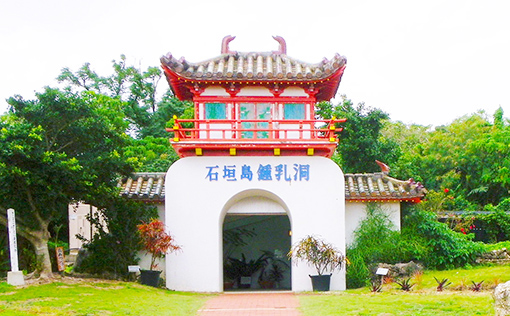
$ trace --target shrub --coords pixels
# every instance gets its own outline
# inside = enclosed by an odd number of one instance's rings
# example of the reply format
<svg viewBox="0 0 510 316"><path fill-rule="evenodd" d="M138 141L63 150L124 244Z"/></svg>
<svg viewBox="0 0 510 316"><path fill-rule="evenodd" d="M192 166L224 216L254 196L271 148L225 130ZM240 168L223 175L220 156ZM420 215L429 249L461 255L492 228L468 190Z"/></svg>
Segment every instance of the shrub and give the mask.
<svg viewBox="0 0 510 316"><path fill-rule="evenodd" d="M79 266L77 266L75 271L103 275L110 275L114 277L122 277L126 278L128 275L128 265L132 265L137 263L139 259L137 256L138 251L141 250L140 239L137 229L137 225L141 222L157 216L156 211L154 207L148 207L139 202L129 201L120 197L112 199L107 207L101 208L98 206L102 214L98 215L104 217L106 224L105 228L101 223L100 218L90 218L91 222L98 230L89 243L84 246L87 250L87 256L83 258Z"/></svg>
<svg viewBox="0 0 510 316"><path fill-rule="evenodd" d="M379 204L371 203L366 206L367 217L361 221L360 225L354 233L355 241L347 248L347 257L350 263L347 269L347 288L355 288L367 286L372 276L370 270L371 266L381 262L388 263L396 263L411 258L411 254L405 241L401 237L400 232L395 230L394 226L390 220L388 215L384 213Z"/></svg>
<svg viewBox="0 0 510 316"><path fill-rule="evenodd" d="M493 243L508 240L510 240L510 214L507 212L510 211L510 199L505 199L496 206L489 204L484 207L484 210L490 212L486 214L477 215L477 219L479 222L482 229L484 229L487 236L488 241Z"/></svg>
<svg viewBox="0 0 510 316"><path fill-rule="evenodd" d="M143 249L149 254L151 254L151 259L150 270L154 270L156 267L156 259L163 258L168 251L173 252L181 249L181 247L174 244L174 238L165 232L165 226L163 222L157 219L153 219L148 223L142 223L137 226L141 239L141 244L143 245Z"/></svg>
<svg viewBox="0 0 510 316"><path fill-rule="evenodd" d="M346 278L347 288L358 288L362 287L367 286L371 277L370 271L366 263L365 264L365 259L360 249L353 248L349 248L347 251L347 256L349 264L347 266L346 274Z"/></svg>
<svg viewBox="0 0 510 316"><path fill-rule="evenodd" d="M390 220L388 215L384 213L380 205L373 203L369 203L366 208L367 216L360 224L358 228L354 233L355 240L349 248L358 250L363 255L365 263L376 263L380 262L391 263L396 263L403 257L399 245L401 243L400 236L400 232L395 230L394 226Z"/></svg>
<svg viewBox="0 0 510 316"><path fill-rule="evenodd" d="M406 278L408 279L404 279L399 281L394 282L397 283L399 286L400 290L408 292L411 291L411 290L414 285L415 284L410 282L411 278Z"/></svg>
<svg viewBox="0 0 510 316"><path fill-rule="evenodd" d="M443 291L446 287L452 284L452 282L448 282L448 279L446 278L442 278L444 279L438 280L435 276L434 278L438 285L437 284L436 290L439 292Z"/></svg>
<svg viewBox="0 0 510 316"><path fill-rule="evenodd" d="M393 226L387 215L382 211L380 205L370 203L367 207L367 217L361 222L359 227L354 233L355 241L347 250L347 257L350 263L347 269L347 288L354 288L367 286L372 274L369 268L378 263L384 263L393 264L401 262L418 261L428 267L437 269L459 267L474 263L478 255L484 252L484 244L471 241L472 236L452 231L447 224L438 222L435 213L429 212L413 207L404 218L401 232L393 230Z"/></svg>
<svg viewBox="0 0 510 316"><path fill-rule="evenodd" d="M500 250L504 248L509 249L510 251L510 241L505 241L501 242L493 244L486 244L484 245L485 249L485 252L489 252L495 250Z"/></svg>
<svg viewBox="0 0 510 316"><path fill-rule="evenodd" d="M472 282L472 287L471 285L470 289L475 292L479 292L483 289L482 288L483 285L482 285L484 281L483 281L476 283L474 281L470 281Z"/></svg>
<svg viewBox="0 0 510 316"><path fill-rule="evenodd" d="M413 209L404 219L404 225L406 228L404 234L404 239L418 241L420 248L413 254L429 268L438 268L436 269L459 267L474 263L478 255L484 251L484 247L482 243L476 243L471 240L472 235L467 235L453 231L445 224L438 222L434 213L418 209Z"/></svg>

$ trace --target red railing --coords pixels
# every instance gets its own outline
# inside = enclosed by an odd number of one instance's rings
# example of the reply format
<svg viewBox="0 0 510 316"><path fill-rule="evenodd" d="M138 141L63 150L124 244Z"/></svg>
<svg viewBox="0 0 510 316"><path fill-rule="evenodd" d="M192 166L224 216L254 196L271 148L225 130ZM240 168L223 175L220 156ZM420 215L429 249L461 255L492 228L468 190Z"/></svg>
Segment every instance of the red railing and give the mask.
<svg viewBox="0 0 510 316"><path fill-rule="evenodd" d="M255 141L259 142L284 141L333 141L337 139L335 133L342 131L342 127L337 127L336 124L345 122L347 119L338 119L334 118L329 120L254 120L222 119L175 119L175 124L173 128L167 128L166 130L173 133L173 141L211 141L215 142L230 141L234 140L250 142Z"/></svg>

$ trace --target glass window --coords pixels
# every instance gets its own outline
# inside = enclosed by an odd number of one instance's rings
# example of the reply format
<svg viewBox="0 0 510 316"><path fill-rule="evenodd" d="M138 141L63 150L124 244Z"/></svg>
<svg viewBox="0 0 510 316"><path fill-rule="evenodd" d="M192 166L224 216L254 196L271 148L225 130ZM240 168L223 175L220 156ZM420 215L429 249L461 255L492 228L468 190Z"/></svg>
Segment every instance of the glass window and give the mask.
<svg viewBox="0 0 510 316"><path fill-rule="evenodd" d="M255 104L249 103L241 103L240 106L240 116L241 120L247 120L249 121L243 121L241 124L242 128L247 130L254 129L255 127L255 123L249 120L255 119ZM253 131L244 131L240 134L242 138L254 138L254 134Z"/></svg>
<svg viewBox="0 0 510 316"><path fill-rule="evenodd" d="M224 103L206 103L205 106L205 119L225 119L227 118L226 113L226 104Z"/></svg>
<svg viewBox="0 0 510 316"><path fill-rule="evenodd" d="M305 104L289 103L284 105L284 119L294 120L305 119Z"/></svg>
<svg viewBox="0 0 510 316"><path fill-rule="evenodd" d="M240 119L245 121L241 123L242 129L252 130L256 130L265 129L267 131L261 131L256 133L256 138L264 138L268 139L269 135L267 130L269 126L267 122L255 122L255 120L267 120L271 119L271 103L240 103L239 107L240 111ZM242 138L255 138L254 131L242 131Z"/></svg>

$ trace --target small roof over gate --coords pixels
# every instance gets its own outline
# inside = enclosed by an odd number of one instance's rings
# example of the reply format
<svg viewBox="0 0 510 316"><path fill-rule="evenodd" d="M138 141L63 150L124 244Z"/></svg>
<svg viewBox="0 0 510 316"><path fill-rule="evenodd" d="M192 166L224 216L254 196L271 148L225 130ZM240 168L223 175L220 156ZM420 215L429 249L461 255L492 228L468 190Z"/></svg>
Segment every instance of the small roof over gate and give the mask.
<svg viewBox="0 0 510 316"><path fill-rule="evenodd" d="M420 201L426 194L426 189L420 184L411 179L404 181L392 178L381 172L382 173L345 174L345 195L346 201L355 202L399 201L408 201L416 203ZM120 195L133 199L149 202L158 203L163 203L165 199L165 173L134 173L131 177L123 179L118 184L121 190Z"/></svg>
<svg viewBox="0 0 510 316"><path fill-rule="evenodd" d="M120 195L133 199L157 203L163 203L165 199L165 173L133 173L129 178L119 179L118 186L121 190Z"/></svg>
<svg viewBox="0 0 510 316"><path fill-rule="evenodd" d="M364 202L377 201L409 201L417 203L424 197L427 191L422 184L411 179L404 181L395 179L382 172L378 173L350 174L345 174L345 197L346 201L360 201Z"/></svg>

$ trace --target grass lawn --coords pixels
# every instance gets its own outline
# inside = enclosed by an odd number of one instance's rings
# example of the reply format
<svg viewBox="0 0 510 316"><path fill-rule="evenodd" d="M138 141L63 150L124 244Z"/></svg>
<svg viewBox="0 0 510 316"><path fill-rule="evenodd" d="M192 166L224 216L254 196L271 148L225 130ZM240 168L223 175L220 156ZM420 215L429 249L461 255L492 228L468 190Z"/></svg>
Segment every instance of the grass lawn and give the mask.
<svg viewBox="0 0 510 316"><path fill-rule="evenodd" d="M57 282L49 284L28 286L18 288L10 286L5 283L0 283L0 314L5 316L16 315L81 315L85 316L100 315L162 315L183 316L195 315L197 311L211 295L175 292L143 286L135 283L117 282L106 281L102 282L89 282L85 281L78 283L67 283Z"/></svg>
<svg viewBox="0 0 510 316"><path fill-rule="evenodd" d="M461 269L442 271L427 271L414 277L411 281L414 285L411 292L405 292L398 289L398 285L394 283L385 284L381 293L371 293L369 288L350 290L342 292L322 293L318 294L312 293L299 296L302 311L304 316L319 315L323 316L332 315L378 315L382 316L399 315L414 315L418 316L425 315L460 315L464 316L475 315L494 315L494 301L492 297L493 288L498 284L510 280L510 266L496 266L494 267L477 267L469 269ZM437 283L434 278L440 279L447 278L453 283L442 292L436 292ZM470 291L471 281L477 282L484 281L484 289L480 292Z"/></svg>
<svg viewBox="0 0 510 316"><path fill-rule="evenodd" d="M380 316L401 315L411 315L415 316L428 315L438 316L443 315L494 315L492 292L496 284L510 280L510 266L496 266L442 271L427 271L414 277L412 281L414 285L411 292L402 292L395 283L385 284L381 293L371 293L369 288L354 289L341 292L315 293L298 294L303 316L352 315L376 315ZM5 316L16 315L78 315L82 316L105 315L170 315L174 316L187 315L195 315L204 302L215 295L177 292L143 286L136 283L96 280L84 280L77 282L71 278L67 278L62 281L48 284L19 287L10 286L5 283L0 283L0 314ZM452 283L444 292L437 292L434 277L438 279L448 278ZM480 292L474 292L469 289L472 281L479 282L484 280L485 288Z"/></svg>

